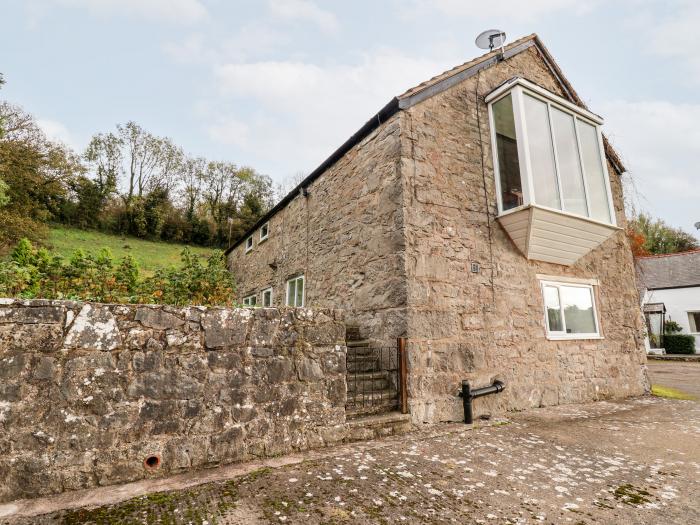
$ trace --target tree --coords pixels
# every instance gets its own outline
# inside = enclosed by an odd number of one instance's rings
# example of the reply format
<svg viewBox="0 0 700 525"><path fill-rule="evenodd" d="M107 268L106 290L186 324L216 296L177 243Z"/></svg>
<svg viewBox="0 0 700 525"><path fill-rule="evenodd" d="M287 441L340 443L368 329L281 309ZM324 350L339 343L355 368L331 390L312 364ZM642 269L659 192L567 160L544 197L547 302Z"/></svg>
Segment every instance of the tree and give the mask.
<svg viewBox="0 0 700 525"><path fill-rule="evenodd" d="M665 254L682 252L700 248L698 241L695 237L679 228L673 228L660 219L653 219L647 214L641 213L629 221L627 232L637 256L652 254Z"/></svg>
<svg viewBox="0 0 700 525"><path fill-rule="evenodd" d="M207 170L207 160L201 157L189 157L184 160L179 175L180 181L182 185L183 198L187 219L191 221L195 214L196 208L200 200L204 181Z"/></svg>

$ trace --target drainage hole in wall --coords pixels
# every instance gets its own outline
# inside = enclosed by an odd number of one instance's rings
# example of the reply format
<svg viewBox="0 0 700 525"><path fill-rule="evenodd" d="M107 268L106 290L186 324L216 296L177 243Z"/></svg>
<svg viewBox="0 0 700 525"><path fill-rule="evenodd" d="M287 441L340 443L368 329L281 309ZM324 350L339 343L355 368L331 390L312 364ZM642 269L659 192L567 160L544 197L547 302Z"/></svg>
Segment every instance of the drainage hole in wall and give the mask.
<svg viewBox="0 0 700 525"><path fill-rule="evenodd" d="M161 461L160 457L156 456L148 456L144 461L144 466L149 469L155 469L159 467L161 462Z"/></svg>

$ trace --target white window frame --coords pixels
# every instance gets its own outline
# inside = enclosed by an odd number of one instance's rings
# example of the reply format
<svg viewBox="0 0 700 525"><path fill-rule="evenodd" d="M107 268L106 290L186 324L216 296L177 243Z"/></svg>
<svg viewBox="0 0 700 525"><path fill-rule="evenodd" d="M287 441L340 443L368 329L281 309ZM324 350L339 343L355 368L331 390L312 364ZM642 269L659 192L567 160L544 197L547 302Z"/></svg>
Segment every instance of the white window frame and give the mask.
<svg viewBox="0 0 700 525"><path fill-rule="evenodd" d="M261 291L262 305L262 307L272 307L274 298L273 289L272 287L269 287ZM268 293L269 291L270 297L270 304L268 305L265 304L265 294Z"/></svg>
<svg viewBox="0 0 700 525"><path fill-rule="evenodd" d="M540 289L543 302L544 326L547 339L552 340L582 340L603 339L598 314L594 284L590 283L576 282L572 279L563 278L556 281L548 280L540 280ZM566 333L566 322L560 288L568 288L584 288L590 291L593 309L594 322L596 329L596 333ZM558 291L563 331L550 331L545 296L545 286L556 287Z"/></svg>
<svg viewBox="0 0 700 525"><path fill-rule="evenodd" d="M243 298L242 302L244 306L250 307L254 307L257 306L257 294L253 294Z"/></svg>
<svg viewBox="0 0 700 525"><path fill-rule="evenodd" d="M259 231L259 242L263 242L269 238L269 222L265 222L260 228ZM263 235L263 228L267 228L265 229L267 230L265 235Z"/></svg>
<svg viewBox="0 0 700 525"><path fill-rule="evenodd" d="M286 284L285 297L285 305L288 307L304 307L305 305L306 285L305 280L305 276L302 274L287 280ZM303 283L302 304L300 305L289 305L289 286L292 281L299 281L299 280Z"/></svg>
<svg viewBox="0 0 700 525"><path fill-rule="evenodd" d="M692 330L691 315L689 314L700 314L700 310L695 309L697 310L690 310L686 311L686 313L688 320L688 328L689 334L696 335L700 334L700 324L699 326L697 322L695 327L695 331Z"/></svg>
<svg viewBox="0 0 700 525"><path fill-rule="evenodd" d="M251 235L246 239L245 244L245 253L248 253L253 250L254 244L253 236Z"/></svg>
<svg viewBox="0 0 700 525"><path fill-rule="evenodd" d="M601 128L603 121L601 117L570 102L522 78L516 78L507 82L492 92L485 98L488 108L492 155L499 216L515 212L532 205L557 212L583 218L596 223L616 225L616 219L607 160L604 149ZM552 135L551 106L574 117L574 128L578 147L579 161L582 170L584 191L588 212L590 216L590 202L588 188L588 181L582 157L577 119L595 127L598 142L599 154L602 164L611 223L602 222L587 215L582 215L565 210L560 170L556 151L554 147L554 163L562 209L548 207L535 202L534 182L528 144L528 138L525 119L524 99L525 93L547 104L548 109L550 133ZM524 204L507 210L503 210L500 179L500 169L496 144L495 120L493 114L493 104L508 94L512 95L516 140Z"/></svg>

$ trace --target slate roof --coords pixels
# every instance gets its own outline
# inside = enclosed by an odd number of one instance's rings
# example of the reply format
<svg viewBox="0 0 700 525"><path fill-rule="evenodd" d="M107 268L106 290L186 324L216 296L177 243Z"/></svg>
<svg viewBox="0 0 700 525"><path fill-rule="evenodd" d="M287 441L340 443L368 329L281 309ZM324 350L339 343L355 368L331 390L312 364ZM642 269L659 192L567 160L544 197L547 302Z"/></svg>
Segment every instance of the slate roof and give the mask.
<svg viewBox="0 0 700 525"><path fill-rule="evenodd" d="M700 286L700 249L681 253L650 256L638 258L636 263L640 284L649 290L674 288Z"/></svg>

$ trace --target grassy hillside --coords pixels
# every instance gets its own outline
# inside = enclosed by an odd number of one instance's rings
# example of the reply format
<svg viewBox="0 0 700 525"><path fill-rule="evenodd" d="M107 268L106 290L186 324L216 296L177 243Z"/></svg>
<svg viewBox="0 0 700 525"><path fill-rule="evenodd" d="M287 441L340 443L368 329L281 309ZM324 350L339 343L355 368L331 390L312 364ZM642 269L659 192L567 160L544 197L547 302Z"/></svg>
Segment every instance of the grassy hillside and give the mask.
<svg viewBox="0 0 700 525"><path fill-rule="evenodd" d="M142 270L149 274L159 267L166 267L172 265L180 265L180 254L186 245L180 244L148 241L132 237L108 234L95 231L88 231L57 226L51 228L48 243L50 249L67 259L75 250L80 248L87 252L95 252L104 247L108 248L117 259L129 254L135 258ZM208 248L189 246L192 252L205 257L213 251Z"/></svg>

